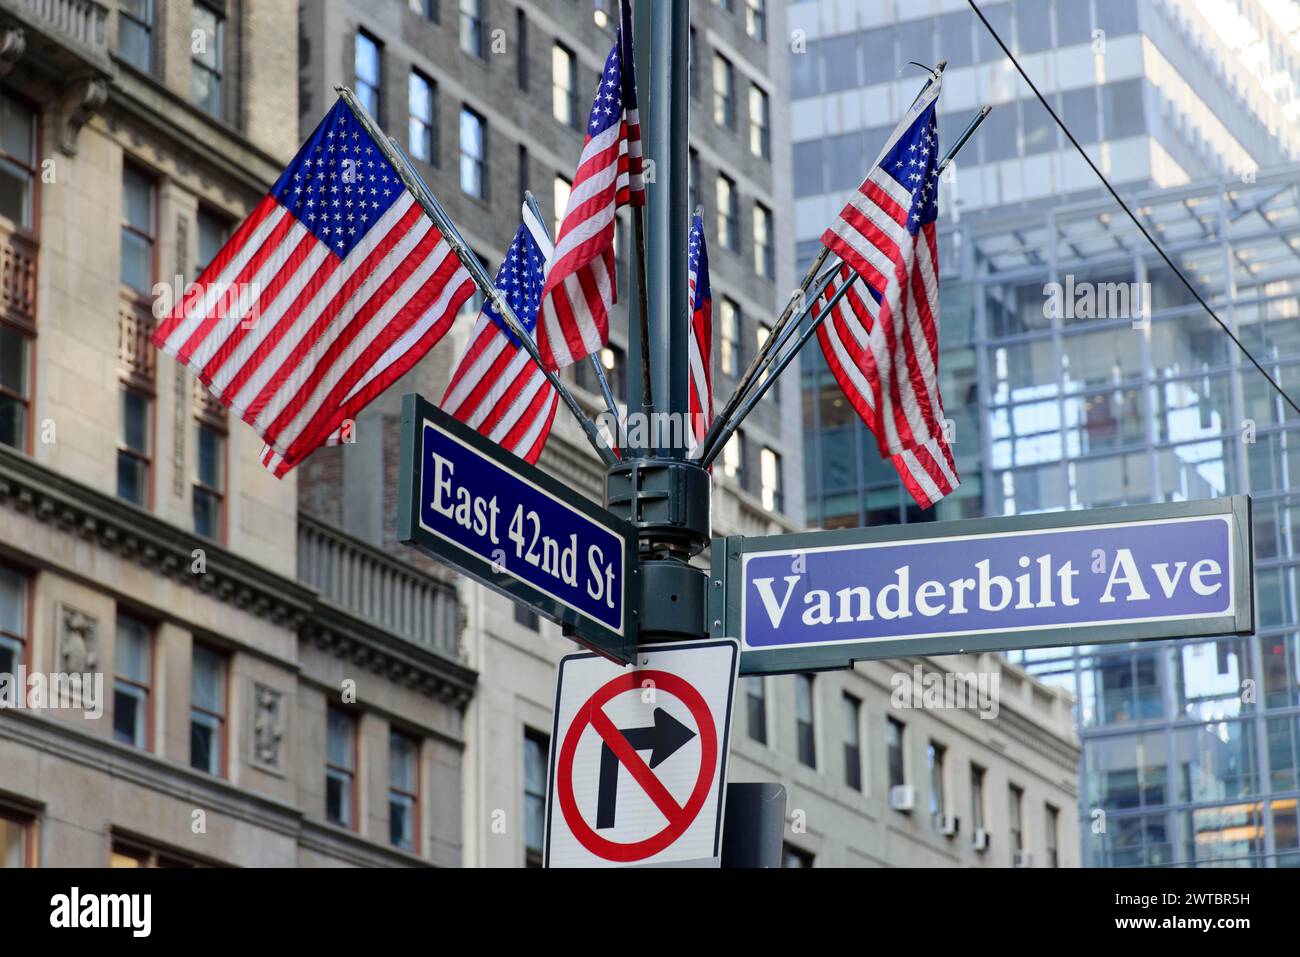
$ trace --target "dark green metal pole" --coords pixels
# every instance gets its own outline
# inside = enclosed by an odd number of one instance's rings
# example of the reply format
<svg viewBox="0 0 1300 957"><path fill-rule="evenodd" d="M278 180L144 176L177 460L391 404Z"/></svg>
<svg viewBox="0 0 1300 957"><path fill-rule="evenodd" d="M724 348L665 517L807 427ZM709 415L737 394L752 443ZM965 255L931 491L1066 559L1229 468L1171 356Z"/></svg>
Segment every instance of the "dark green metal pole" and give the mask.
<svg viewBox="0 0 1300 957"><path fill-rule="evenodd" d="M642 261L631 271L632 294L627 297L629 314L627 375L628 379L628 413L647 413L649 361L643 350L649 348L643 324L647 319L645 304L648 296L645 282L644 237L638 235L637 223L645 225L644 211L633 223L634 234L631 246L632 255ZM650 67L650 39L653 14L651 2L633 3L633 32L635 39L635 69L638 80L645 158L651 159L648 140L648 102ZM622 450L624 459L642 457L650 452L638 445ZM653 178L650 174L654 167L647 164L646 175L648 191Z"/></svg>
<svg viewBox="0 0 1300 957"><path fill-rule="evenodd" d="M689 316L687 243L690 225L688 155L689 117L689 0L638 0L635 13L637 64L646 157L654 176L647 177L646 240L647 333L655 409L660 419L645 426L667 425L645 437L643 453L632 453L607 471L606 507L638 526L641 636L645 642L701 637L707 633L704 569L691 566L688 560L706 547L710 539L710 478L700 464L686 460L692 443L689 422ZM638 323L631 321L630 350L638 348ZM629 362L633 395L637 395L637 363Z"/></svg>
<svg viewBox="0 0 1300 957"><path fill-rule="evenodd" d="M657 409L682 415L688 411L688 340L687 239L690 227L688 201L689 71L689 0L661 0L638 4L651 7L654 14L651 27L648 117L649 154L654 163L655 182L648 187L647 235L647 266L651 371ZM685 458L687 449L682 445L661 450L667 458Z"/></svg>

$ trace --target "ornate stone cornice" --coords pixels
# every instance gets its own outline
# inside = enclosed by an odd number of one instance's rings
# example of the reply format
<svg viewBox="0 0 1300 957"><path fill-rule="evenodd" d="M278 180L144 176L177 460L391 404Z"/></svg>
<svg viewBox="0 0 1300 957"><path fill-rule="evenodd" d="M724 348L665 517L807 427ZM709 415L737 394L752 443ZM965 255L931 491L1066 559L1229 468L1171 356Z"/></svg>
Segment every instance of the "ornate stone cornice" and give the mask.
<svg viewBox="0 0 1300 957"><path fill-rule="evenodd" d="M300 632L301 636L339 658L384 676L390 680L463 710L469 703L476 685L477 673L466 665L389 632L356 615L323 596L318 598L312 614Z"/></svg>
<svg viewBox="0 0 1300 957"><path fill-rule="evenodd" d="M468 703L476 683L476 672L459 662L407 640L357 616L295 580L280 575L175 526L146 511L62 475L5 446L0 446L0 504L78 537L188 587L299 633L300 638L461 709ZM197 575L191 571L196 549L202 549L206 572Z"/></svg>
<svg viewBox="0 0 1300 957"><path fill-rule="evenodd" d="M168 578L272 622L296 629L307 619L316 596L314 591L243 558L221 546L176 527L149 512L64 476L7 447L0 446L0 504L82 538ZM197 551L201 549L205 572L197 574L192 571Z"/></svg>

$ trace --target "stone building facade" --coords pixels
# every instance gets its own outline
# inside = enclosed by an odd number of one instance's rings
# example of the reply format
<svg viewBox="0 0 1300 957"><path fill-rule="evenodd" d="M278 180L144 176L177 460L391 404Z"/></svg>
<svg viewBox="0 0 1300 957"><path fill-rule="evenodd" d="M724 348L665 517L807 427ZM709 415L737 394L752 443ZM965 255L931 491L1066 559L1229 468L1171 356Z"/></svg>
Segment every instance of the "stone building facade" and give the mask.
<svg viewBox="0 0 1300 957"><path fill-rule="evenodd" d="M0 861L48 866L460 864L463 714L476 680L459 653L457 600L453 590L331 530L298 521L297 480L278 481L260 467L256 434L204 399L193 376L147 343L162 289L191 281L297 149L297 5L288 0L128 2L0 2L0 251L0 672L27 678L0 711ZM63 710L28 708L40 686L72 671L92 676Z"/></svg>

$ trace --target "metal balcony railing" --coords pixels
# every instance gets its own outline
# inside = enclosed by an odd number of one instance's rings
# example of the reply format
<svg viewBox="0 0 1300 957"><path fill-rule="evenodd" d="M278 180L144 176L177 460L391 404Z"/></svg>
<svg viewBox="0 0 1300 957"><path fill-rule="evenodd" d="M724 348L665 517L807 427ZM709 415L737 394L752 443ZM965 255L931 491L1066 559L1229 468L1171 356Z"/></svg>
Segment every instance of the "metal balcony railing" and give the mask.
<svg viewBox="0 0 1300 957"><path fill-rule="evenodd" d="M336 604L402 638L452 658L459 659L459 604L454 587L419 571L380 550L300 512L298 519L298 579Z"/></svg>

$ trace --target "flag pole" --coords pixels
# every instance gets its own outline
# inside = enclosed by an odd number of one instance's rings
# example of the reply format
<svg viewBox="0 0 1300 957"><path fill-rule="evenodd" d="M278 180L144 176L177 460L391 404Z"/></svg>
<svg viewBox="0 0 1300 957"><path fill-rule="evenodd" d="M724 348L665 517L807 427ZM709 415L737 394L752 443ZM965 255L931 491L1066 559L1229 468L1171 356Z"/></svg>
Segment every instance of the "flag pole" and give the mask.
<svg viewBox="0 0 1300 957"><path fill-rule="evenodd" d="M773 353L778 340L787 341L788 337L783 335L792 316L803 309L802 303L806 302L808 290L814 283L824 264L830 255L830 250L823 246L806 272L798 288L790 297L768 338L760 348L725 405L722 413L714 420L701 445L701 460L718 442L723 427L744 399L745 393L751 386L769 355ZM942 75L948 61L942 60L925 82L916 100Z"/></svg>
<svg viewBox="0 0 1300 957"><path fill-rule="evenodd" d="M733 396L734 403L727 413L728 421L719 423L712 441L708 435L701 447L700 462L706 467L712 462L734 430L749 413L825 319L837 302L858 279L857 273L853 272L836 292L829 303L819 313L810 329L802 335L794 347L778 359L781 347L791 338L828 284L838 272L842 263L837 257L830 269L815 280L817 290L810 302L800 310L796 321L778 324L784 326L778 334L775 330L766 342L781 339L766 351L767 358L758 373L759 388L755 396L744 395L744 381ZM986 104L975 115L938 164L938 172L942 173L991 111L992 107ZM830 251L824 246L814 265L824 263ZM736 408L742 408L738 416L733 414ZM806 293L808 286L803 286L800 294ZM762 357L756 357L756 365ZM772 370L773 363L779 366ZM783 320L789 318L783 313Z"/></svg>
<svg viewBox="0 0 1300 957"><path fill-rule="evenodd" d="M494 304L498 314L521 343L577 419L592 446L607 467L618 463L618 458L601 438L595 425L553 370L548 369L542 360L536 345L477 256L469 247L439 201L396 144L388 138L350 88L339 84L334 89L345 101L425 212L435 224L468 272L482 294Z"/></svg>
<svg viewBox="0 0 1300 957"><path fill-rule="evenodd" d="M781 374L813 335L843 297L853 285L852 277L842 284L831 297L824 308L820 310L813 323L800 337L795 346L782 354L775 367L766 377L761 379L758 388L744 402L714 446L703 453L700 460L701 467L708 468L734 431L775 383ZM816 302L816 298L799 314L799 318L791 327L796 328Z"/></svg>
<svg viewBox="0 0 1300 957"><path fill-rule="evenodd" d="M595 352L587 356L591 363L607 408L612 417L616 435L620 419L617 406L599 357ZM535 195L529 190L525 190L525 202L538 221L540 227L548 239L552 239L545 225L545 221Z"/></svg>
<svg viewBox="0 0 1300 957"><path fill-rule="evenodd" d="M649 303L647 269L647 252L644 204L633 204L631 213L633 233L633 257L636 265L638 326L642 390L642 409L647 421L653 421L654 397L650 353ZM620 53L626 52L629 40L634 40L629 4L620 2L619 20L624 39ZM634 63L622 65L625 86L629 69L636 69ZM645 140L646 122L642 122L643 140L642 145L644 177ZM652 449L626 450L625 454L653 452L657 450ZM648 184L642 183L646 188L645 196L648 201ZM637 90L638 112L640 95ZM624 93L625 101L629 91L625 89Z"/></svg>

